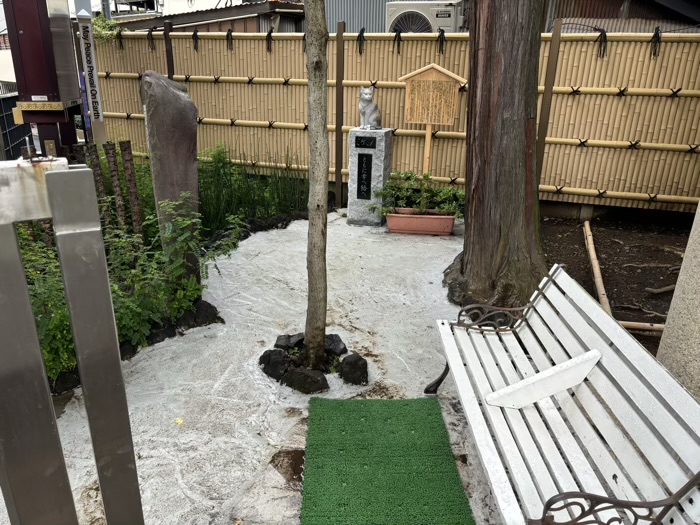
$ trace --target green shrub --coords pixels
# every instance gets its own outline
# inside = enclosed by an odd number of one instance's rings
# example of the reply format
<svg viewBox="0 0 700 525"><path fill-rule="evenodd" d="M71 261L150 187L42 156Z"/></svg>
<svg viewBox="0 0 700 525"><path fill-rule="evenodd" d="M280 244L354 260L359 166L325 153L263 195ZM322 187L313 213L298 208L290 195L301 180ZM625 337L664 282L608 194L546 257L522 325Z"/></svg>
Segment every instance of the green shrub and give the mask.
<svg viewBox="0 0 700 525"><path fill-rule="evenodd" d="M201 238L201 217L184 205L188 196L184 193L182 199L176 202L164 202L159 205L169 219L164 228L159 228L155 215L150 215L143 225L155 232L151 240L145 242L141 236L129 233L110 223L103 226L104 242L119 340L138 346L144 345L153 325L177 321L200 297L205 287L197 277L189 272L192 264L199 265L202 277L206 277L207 262L236 248L240 235L240 223L234 218L229 219L227 233L220 241L203 250ZM50 380L55 380L61 372L71 371L76 367L75 351L57 254L51 240L51 234L38 225L18 225L17 230L46 371Z"/></svg>
<svg viewBox="0 0 700 525"><path fill-rule="evenodd" d="M439 188L432 183L429 174L420 175L413 172L394 173L381 190L375 192L375 196L383 198L382 214L392 213L397 208L412 208L417 209L419 213L427 213L435 209L440 214L447 214L462 217L465 204L465 190L459 190L455 187ZM376 210L378 206L370 205L370 209Z"/></svg>

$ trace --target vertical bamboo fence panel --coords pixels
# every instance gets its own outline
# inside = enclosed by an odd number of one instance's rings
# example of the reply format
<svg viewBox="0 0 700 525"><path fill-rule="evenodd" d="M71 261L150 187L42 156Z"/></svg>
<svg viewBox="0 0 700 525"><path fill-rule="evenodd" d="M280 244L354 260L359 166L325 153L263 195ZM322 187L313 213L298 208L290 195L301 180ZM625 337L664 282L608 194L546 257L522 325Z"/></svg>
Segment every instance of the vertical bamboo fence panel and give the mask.
<svg viewBox="0 0 700 525"><path fill-rule="evenodd" d="M693 199L678 203L655 195L700 198L700 69L700 34L663 34L660 55L652 58L648 34L608 34L607 56L599 59L597 34L563 34L561 44L543 165L541 198L559 201L694 211ZM200 114L199 147L201 152L223 143L242 161L264 165L287 165L302 170L308 165L306 61L303 34L275 34L269 42L264 34L188 33L171 33L175 80L185 82ZM404 122L404 85L396 79L433 62L468 79L469 37L465 34L449 34L442 53L435 34L404 34L399 47L392 34L366 34L362 54L357 34L344 34L344 133L359 123L357 87L375 85L375 97L381 108L383 126L395 129L394 171L418 170L422 165L424 129ZM164 35L156 33L124 33L121 40L97 44L109 140L131 139L135 152L147 153L139 89L140 75L149 68L167 74ZM467 96L466 87L459 93L459 110L453 127L436 126L430 170L440 183L464 183L466 147L465 137ZM332 160L335 156L336 36L331 35L328 49L329 71L329 140ZM540 55L540 94L543 88L551 35L543 34ZM641 194L636 200L602 197L628 192ZM570 194L574 189L587 189L591 195ZM345 139L344 163L347 167L347 143Z"/></svg>

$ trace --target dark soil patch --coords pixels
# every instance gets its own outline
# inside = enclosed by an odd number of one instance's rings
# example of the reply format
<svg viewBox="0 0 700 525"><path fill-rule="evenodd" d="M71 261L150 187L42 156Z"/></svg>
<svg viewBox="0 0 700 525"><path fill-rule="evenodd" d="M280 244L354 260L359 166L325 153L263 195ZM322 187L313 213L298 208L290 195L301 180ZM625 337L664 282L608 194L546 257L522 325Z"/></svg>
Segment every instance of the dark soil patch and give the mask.
<svg viewBox="0 0 700 525"><path fill-rule="evenodd" d="M404 390L400 385L388 384L380 380L374 383L371 387L352 398L353 399L405 399L405 394Z"/></svg>
<svg viewBox="0 0 700 525"><path fill-rule="evenodd" d="M179 335L184 335L185 330L197 327L206 326L217 323L224 323L223 319L219 316L217 308L206 301L200 299L195 302L192 310L187 312L174 324L154 325L147 339L149 346ZM72 371L61 373L55 381L50 385L53 396L58 396L65 393L70 392L81 384L78 369ZM135 356L139 349L130 343L125 342L120 344L120 355L122 360L128 360Z"/></svg>
<svg viewBox="0 0 700 525"><path fill-rule="evenodd" d="M673 293L655 294L647 292L645 288L658 288L676 283L678 272L673 269L680 266L694 216L687 214L619 209L591 221L591 228L605 286L615 317L619 320L652 323L665 323L665 317L651 313L667 314ZM541 229L543 249L548 266L558 263L567 265L567 271L592 295L596 297L591 268L585 244L582 222L572 220L550 219L544 218ZM659 337L637 335L638 340L654 355L658 349Z"/></svg>
<svg viewBox="0 0 700 525"><path fill-rule="evenodd" d="M270 463L284 478L288 483L300 486L302 482L305 459L305 450L301 449L292 449L290 450L280 450L271 459Z"/></svg>

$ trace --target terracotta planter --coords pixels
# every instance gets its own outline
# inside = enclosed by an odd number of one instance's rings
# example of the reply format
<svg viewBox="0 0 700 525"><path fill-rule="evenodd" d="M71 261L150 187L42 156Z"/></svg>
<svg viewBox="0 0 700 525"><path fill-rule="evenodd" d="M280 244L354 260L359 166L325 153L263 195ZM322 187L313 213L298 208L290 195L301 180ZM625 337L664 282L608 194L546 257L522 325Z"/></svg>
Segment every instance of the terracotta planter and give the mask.
<svg viewBox="0 0 700 525"><path fill-rule="evenodd" d="M451 215L420 215L417 210L410 208L400 208L393 210L397 213L386 214L387 226L390 232L397 233L435 235L451 235L454 227L455 217ZM427 210L427 212L434 212L434 210Z"/></svg>

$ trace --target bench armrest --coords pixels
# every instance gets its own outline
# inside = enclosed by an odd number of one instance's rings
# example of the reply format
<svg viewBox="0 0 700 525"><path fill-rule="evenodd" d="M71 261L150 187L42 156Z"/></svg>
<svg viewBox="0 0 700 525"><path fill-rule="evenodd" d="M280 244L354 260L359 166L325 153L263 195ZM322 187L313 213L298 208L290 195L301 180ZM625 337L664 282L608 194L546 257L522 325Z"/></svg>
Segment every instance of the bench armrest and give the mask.
<svg viewBox="0 0 700 525"><path fill-rule="evenodd" d="M660 523L691 491L700 485L700 472L685 484L679 491L665 499L651 502L623 500L582 492L566 492L552 497L545 503L542 518L538 520L528 520L529 525L616 525L622 523L622 519L614 518L604 521L596 515L613 511L625 513L630 521L631 525L652 525ZM552 514L557 512L559 516L570 515L570 519L566 521L557 521Z"/></svg>
<svg viewBox="0 0 700 525"><path fill-rule="evenodd" d="M526 312L530 308L531 304L516 308L506 308L496 307L489 305L475 304L463 307L458 314L457 321L452 325L470 329L477 329L482 331L503 332L511 331L516 326L518 322L524 320Z"/></svg>

